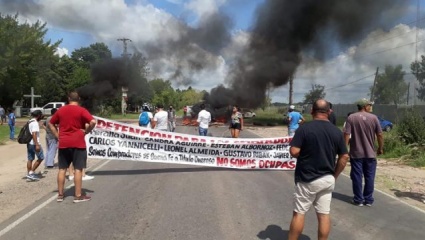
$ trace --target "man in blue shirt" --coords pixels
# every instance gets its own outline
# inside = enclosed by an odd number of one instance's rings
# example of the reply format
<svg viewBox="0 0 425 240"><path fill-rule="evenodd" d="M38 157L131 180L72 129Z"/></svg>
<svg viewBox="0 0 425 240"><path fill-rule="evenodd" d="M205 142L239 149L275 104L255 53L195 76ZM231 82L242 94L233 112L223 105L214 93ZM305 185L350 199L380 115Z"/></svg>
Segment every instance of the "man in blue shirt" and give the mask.
<svg viewBox="0 0 425 240"><path fill-rule="evenodd" d="M289 119L288 128L288 136L294 136L296 130L298 129L299 125L300 123L301 125L304 121L304 120L303 116L300 113L295 111L295 106L293 105L292 104L289 108L288 121Z"/></svg>
<svg viewBox="0 0 425 240"><path fill-rule="evenodd" d="M15 139L14 135L15 137L15 123L16 119L13 107L12 109L9 109L8 122L8 123L10 130L10 140L14 140Z"/></svg>

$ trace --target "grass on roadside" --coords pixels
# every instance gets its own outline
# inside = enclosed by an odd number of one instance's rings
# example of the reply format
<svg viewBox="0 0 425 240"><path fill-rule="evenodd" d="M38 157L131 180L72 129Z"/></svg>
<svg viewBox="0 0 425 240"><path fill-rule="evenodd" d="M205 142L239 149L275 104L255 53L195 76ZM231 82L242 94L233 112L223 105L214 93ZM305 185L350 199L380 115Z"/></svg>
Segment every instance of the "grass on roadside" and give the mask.
<svg viewBox="0 0 425 240"><path fill-rule="evenodd" d="M8 125L6 124L2 124L4 125L0 125L0 145L6 144L5 143L9 138L10 134L10 130ZM18 135L20 130L20 127L15 127L15 139Z"/></svg>
<svg viewBox="0 0 425 240"><path fill-rule="evenodd" d="M124 115L120 114L113 114L110 116L105 118L114 119L132 119L137 120L139 118L139 114L141 113L128 113Z"/></svg>

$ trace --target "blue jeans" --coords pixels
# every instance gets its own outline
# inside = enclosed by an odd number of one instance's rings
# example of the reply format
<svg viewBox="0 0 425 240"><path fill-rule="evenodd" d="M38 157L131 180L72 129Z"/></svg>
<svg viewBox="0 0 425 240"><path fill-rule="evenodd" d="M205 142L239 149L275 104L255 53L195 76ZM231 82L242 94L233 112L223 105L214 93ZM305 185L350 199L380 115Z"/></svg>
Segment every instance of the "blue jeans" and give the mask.
<svg viewBox="0 0 425 240"><path fill-rule="evenodd" d="M352 187L354 196L353 201L356 203L373 204L374 200L373 196L375 175L376 173L377 162L376 158L353 158L350 160L351 166L351 170L350 175L352 182ZM364 189L362 189L362 182L364 176L365 182Z"/></svg>
<svg viewBox="0 0 425 240"><path fill-rule="evenodd" d="M35 145L33 145L28 143L27 146L27 157L28 161L32 161L36 158L34 157L37 156L37 159L40 161L44 160L44 157L43 150L40 145L40 151L38 152L36 152Z"/></svg>
<svg viewBox="0 0 425 240"><path fill-rule="evenodd" d="M9 123L10 133L10 138L11 140L15 138L15 126L14 125L10 125Z"/></svg>
<svg viewBox="0 0 425 240"><path fill-rule="evenodd" d="M203 128L199 127L199 135L202 136L207 136L208 130L208 128Z"/></svg>

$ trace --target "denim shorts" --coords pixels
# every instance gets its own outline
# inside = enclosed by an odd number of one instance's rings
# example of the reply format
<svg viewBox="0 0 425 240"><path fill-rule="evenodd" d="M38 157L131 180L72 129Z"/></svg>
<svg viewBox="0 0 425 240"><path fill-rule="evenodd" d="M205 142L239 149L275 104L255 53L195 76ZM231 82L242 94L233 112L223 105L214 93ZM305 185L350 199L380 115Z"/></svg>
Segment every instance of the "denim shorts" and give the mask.
<svg viewBox="0 0 425 240"><path fill-rule="evenodd" d="M32 145L28 143L27 146L27 157L28 161L32 161L36 158L34 157L37 156L37 159L40 160L44 160L44 156L42 147L40 145L40 151L38 152L36 152L35 147L35 145Z"/></svg>

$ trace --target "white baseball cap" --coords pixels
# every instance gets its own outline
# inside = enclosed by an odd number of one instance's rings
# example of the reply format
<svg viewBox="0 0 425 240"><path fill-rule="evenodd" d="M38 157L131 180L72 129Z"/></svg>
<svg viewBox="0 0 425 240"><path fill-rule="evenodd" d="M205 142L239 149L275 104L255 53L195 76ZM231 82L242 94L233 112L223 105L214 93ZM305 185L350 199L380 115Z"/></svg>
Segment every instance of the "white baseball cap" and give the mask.
<svg viewBox="0 0 425 240"><path fill-rule="evenodd" d="M295 108L295 106L294 105L290 105L289 109L290 109L294 110Z"/></svg>

